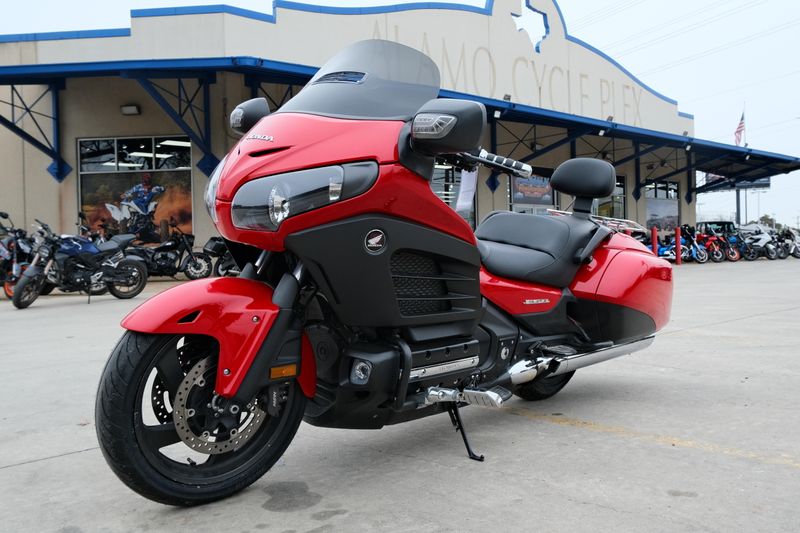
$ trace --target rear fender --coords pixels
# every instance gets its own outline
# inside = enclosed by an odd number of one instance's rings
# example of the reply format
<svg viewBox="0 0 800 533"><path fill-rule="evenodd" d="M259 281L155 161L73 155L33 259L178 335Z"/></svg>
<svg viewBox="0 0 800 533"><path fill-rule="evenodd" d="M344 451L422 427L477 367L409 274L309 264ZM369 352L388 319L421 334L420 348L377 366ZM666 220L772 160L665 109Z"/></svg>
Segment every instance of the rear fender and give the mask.
<svg viewBox="0 0 800 533"><path fill-rule="evenodd" d="M143 333L187 335L206 335L214 338L219 343L219 360L217 368L215 391L223 397L230 398L235 395L248 372L260 348L267 338L280 310L272 301L273 291L267 284L242 278L207 278L181 284L158 294L145 302L123 319L121 325L126 329ZM316 383L315 361L304 333L300 361L300 372L297 379L304 394L310 398L314 395Z"/></svg>

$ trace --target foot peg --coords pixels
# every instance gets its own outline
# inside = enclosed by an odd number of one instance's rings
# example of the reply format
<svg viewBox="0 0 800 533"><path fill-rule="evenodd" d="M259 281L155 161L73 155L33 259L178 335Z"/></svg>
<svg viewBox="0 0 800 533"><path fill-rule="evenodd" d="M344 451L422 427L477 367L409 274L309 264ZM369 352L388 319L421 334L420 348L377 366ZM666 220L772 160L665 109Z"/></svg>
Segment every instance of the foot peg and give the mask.
<svg viewBox="0 0 800 533"><path fill-rule="evenodd" d="M454 389L435 387L428 388L426 396L426 403L430 404L444 402L464 403L486 407L500 408L504 402L511 398L512 392L498 385L490 390L468 389L461 391Z"/></svg>

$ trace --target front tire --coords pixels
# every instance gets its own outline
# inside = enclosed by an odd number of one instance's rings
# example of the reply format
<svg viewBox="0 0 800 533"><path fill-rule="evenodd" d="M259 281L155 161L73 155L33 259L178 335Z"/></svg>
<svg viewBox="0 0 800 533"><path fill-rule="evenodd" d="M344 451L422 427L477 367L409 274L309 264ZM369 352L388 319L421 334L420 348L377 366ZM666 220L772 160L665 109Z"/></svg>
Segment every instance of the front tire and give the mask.
<svg viewBox="0 0 800 533"><path fill-rule="evenodd" d="M709 258L709 254L708 253L704 248L699 247L696 249L695 256L695 261L698 263L702 264L707 262Z"/></svg>
<svg viewBox="0 0 800 533"><path fill-rule="evenodd" d="M716 263L720 263L724 261L725 259L725 253L719 248L714 248L709 255L710 255L711 260Z"/></svg>
<svg viewBox="0 0 800 533"><path fill-rule="evenodd" d="M12 300L15 307L19 309L24 309L30 306L38 297L44 280L41 276L31 277L23 276L15 285Z"/></svg>
<svg viewBox="0 0 800 533"><path fill-rule="evenodd" d="M726 254L728 261L735 262L741 259L741 254L740 252L737 248L731 247L727 249Z"/></svg>
<svg viewBox="0 0 800 533"><path fill-rule="evenodd" d="M141 293L147 283L148 277L147 270L142 262L133 260L123 260L118 263L114 276L125 276L126 282L116 281L108 282L107 286L110 293L117 298L122 299L129 299L134 297Z"/></svg>
<svg viewBox="0 0 800 533"><path fill-rule="evenodd" d="M205 253L197 253L190 257L184 269L185 276L191 280L201 279L209 277L212 273L213 270L211 257Z"/></svg>
<svg viewBox="0 0 800 533"><path fill-rule="evenodd" d="M571 379L575 373L574 371L564 374L553 376L545 376L517 386L513 388L513 393L523 399L529 401L537 401L546 399L553 396L562 390Z"/></svg>
<svg viewBox="0 0 800 533"><path fill-rule="evenodd" d="M214 340L201 336L151 335L128 331L121 338L107 363L100 381L96 405L96 427L101 450L110 467L127 486L146 498L169 505L188 506L212 502L232 495L253 483L269 470L282 455L292 440L302 419L306 400L296 382L289 382L285 392L286 400L277 416L270 416L260 409L261 400L254 399L240 412L244 424L236 434L243 444L230 450L203 453L197 450L205 445L188 442L178 434L179 424L201 419L207 424L209 419L202 410L206 400L204 395L213 391L218 346ZM222 422L211 420L212 428L203 431L202 439L211 440L210 446L222 445L234 438L234 432L220 430ZM178 410L178 416L172 411L173 401L177 404L182 393L185 399L197 394L195 409ZM202 376L208 383L191 382L198 366L207 370ZM187 454L192 454L197 460L187 459ZM146 424L144 414L152 419ZM263 417L256 421L257 412Z"/></svg>

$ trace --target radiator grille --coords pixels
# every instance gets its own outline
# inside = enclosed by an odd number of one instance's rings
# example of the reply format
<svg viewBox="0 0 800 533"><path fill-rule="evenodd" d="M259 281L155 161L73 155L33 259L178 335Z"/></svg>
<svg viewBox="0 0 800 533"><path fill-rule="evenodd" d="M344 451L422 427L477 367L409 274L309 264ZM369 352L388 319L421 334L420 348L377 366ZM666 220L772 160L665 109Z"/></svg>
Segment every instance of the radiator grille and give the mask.
<svg viewBox="0 0 800 533"><path fill-rule="evenodd" d="M447 284L436 261L431 257L406 251L399 251L392 255L390 264L395 294L401 314L407 316L414 316L438 313L449 311L451 306L448 296Z"/></svg>

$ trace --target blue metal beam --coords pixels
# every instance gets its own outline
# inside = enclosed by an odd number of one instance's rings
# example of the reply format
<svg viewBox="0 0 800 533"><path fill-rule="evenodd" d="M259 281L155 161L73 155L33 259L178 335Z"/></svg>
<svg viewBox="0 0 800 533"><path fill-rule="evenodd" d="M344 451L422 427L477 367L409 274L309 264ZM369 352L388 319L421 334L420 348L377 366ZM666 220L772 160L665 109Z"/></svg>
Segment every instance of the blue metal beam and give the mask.
<svg viewBox="0 0 800 533"><path fill-rule="evenodd" d="M665 143L658 143L650 146L642 150L635 151L633 155L628 156L613 163L615 167L623 165L642 156L664 147L668 145ZM638 141L634 141L634 144L638 146Z"/></svg>
<svg viewBox="0 0 800 533"><path fill-rule="evenodd" d="M182 80L178 79L179 86L178 99L178 111L172 106L158 89L148 78L136 78L142 87L161 108L204 154L202 158L198 161L197 166L206 176L210 176L214 169L219 164L219 160L213 153L211 149L209 84L204 79L199 79L200 89L202 88L204 100L202 109L204 115L202 132L195 131L184 119L183 115L193 106L193 97L184 99L182 93ZM188 108L182 109L182 103L187 103ZM200 127L195 115L195 124Z"/></svg>
<svg viewBox="0 0 800 533"><path fill-rule="evenodd" d="M21 93L17 90L16 86L12 86L12 114L11 119L0 115L0 124L32 146L47 155L52 161L47 170L59 183L73 170L60 155L60 127L59 84L53 84L30 105L25 102ZM26 115L32 121L44 140L43 142L24 130L19 124ZM52 110L50 115L36 111L34 108L49 91L51 95ZM38 119L37 115L51 120L51 131L50 140ZM16 117L15 108L20 107L23 111L22 115ZM21 104L17 105L14 99L18 99Z"/></svg>
<svg viewBox="0 0 800 533"><path fill-rule="evenodd" d="M559 140L519 160L524 163L535 159L560 147L571 142L593 130L582 128L582 129L572 130L568 130L568 133L566 137Z"/></svg>

